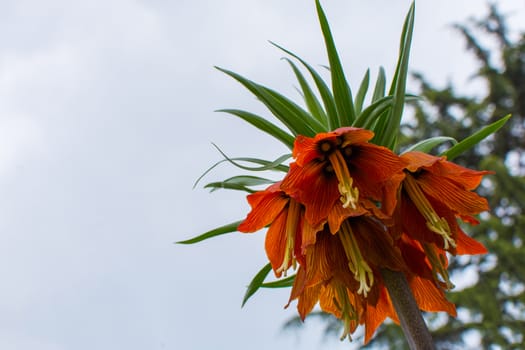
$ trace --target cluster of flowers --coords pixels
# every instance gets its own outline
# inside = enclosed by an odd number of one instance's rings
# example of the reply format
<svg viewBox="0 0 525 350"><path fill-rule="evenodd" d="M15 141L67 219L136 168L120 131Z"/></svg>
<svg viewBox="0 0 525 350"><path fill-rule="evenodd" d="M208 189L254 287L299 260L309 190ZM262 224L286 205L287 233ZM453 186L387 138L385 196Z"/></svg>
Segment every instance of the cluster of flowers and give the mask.
<svg viewBox="0 0 525 350"><path fill-rule="evenodd" d="M478 223L473 216L488 209L487 201L472 191L479 185L487 171L473 171L438 157L419 152L408 152L398 156L388 149L369 142L375 134L371 131L353 127L343 127L331 132L319 133L314 137L296 136L293 152L294 161L284 179L259 192L248 195L247 199L252 209L237 229L242 232L254 232L269 225L265 242L266 252L276 277L285 276L290 268L297 270L289 301L298 299L298 311L303 320L318 302L321 309L336 316L344 322L343 338L353 333L359 324L365 324L365 343L369 340L378 326L388 317L398 322L397 316L383 281L381 270L386 269L402 272L406 277L420 309L427 311L444 311L455 316L455 306L446 299L443 291L453 287L447 273L447 254L482 254L487 252L484 246L464 233L457 222L458 218L470 224Z"/></svg>

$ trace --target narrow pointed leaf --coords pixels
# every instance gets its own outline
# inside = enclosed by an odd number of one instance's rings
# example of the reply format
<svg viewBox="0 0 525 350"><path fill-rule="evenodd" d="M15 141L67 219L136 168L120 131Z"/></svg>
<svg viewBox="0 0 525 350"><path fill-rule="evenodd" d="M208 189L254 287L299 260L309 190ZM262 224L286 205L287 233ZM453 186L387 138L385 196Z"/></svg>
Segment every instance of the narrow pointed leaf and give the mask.
<svg viewBox="0 0 525 350"><path fill-rule="evenodd" d="M265 160L254 158L230 158L217 146L214 143L213 145L221 154L227 161L239 168L244 170L253 171L264 171L273 169L277 169L279 167L285 167L281 164L287 160L293 155L287 154L283 155L275 160L276 161L270 162ZM249 167L241 165L237 162L238 160L248 162L259 164L264 165L260 167ZM285 172L287 172L288 168L287 166Z"/></svg>
<svg viewBox="0 0 525 350"><path fill-rule="evenodd" d="M209 188L213 191L220 189L228 189L244 191L251 193L255 191L249 187L271 184L275 182L273 180L260 177L245 175L232 177L220 182L213 182L208 184L203 187L205 188Z"/></svg>
<svg viewBox="0 0 525 350"><path fill-rule="evenodd" d="M233 109L222 109L217 112L223 112L231 114L236 116L246 121L257 128L263 131L272 136L286 145L289 149L293 149L294 137L274 124L268 121L264 118L249 112L241 110Z"/></svg>
<svg viewBox="0 0 525 350"><path fill-rule="evenodd" d="M332 83L332 88L338 113L339 124L338 127L351 125L355 118L355 113L352 94L344 73L329 26L326 16L320 4L319 0L316 0L316 5L319 19L324 38L329 61Z"/></svg>
<svg viewBox="0 0 525 350"><path fill-rule="evenodd" d="M385 109L391 107L392 101L392 96L386 96L376 101L370 105L364 110L362 111L356 119L353 125L356 127L363 127L367 126L369 127L373 124L374 118L378 114L382 113Z"/></svg>
<svg viewBox="0 0 525 350"><path fill-rule="evenodd" d="M380 110L373 112L373 118L369 118L369 122L372 122L372 124L367 123L365 128L373 131L375 134L374 138L372 139L372 143L382 145L375 140L386 132L387 132L388 122L389 116L391 115L392 105L390 105L382 111Z"/></svg>
<svg viewBox="0 0 525 350"><path fill-rule="evenodd" d="M313 133L311 136L315 135L317 133L325 131L325 127L314 117L294 102L282 95L273 90L269 89L263 87L269 96L274 99L274 103L276 107L277 113L281 113L282 115L295 116L299 123L303 123ZM293 124L295 125L299 130L299 125ZM309 136L306 134L301 134L305 135Z"/></svg>
<svg viewBox="0 0 525 350"><path fill-rule="evenodd" d="M290 65L293 70L300 85L303 96L308 109L313 116L326 128L327 126L327 118L326 114L317 98L313 92L305 78L301 72L293 62L289 59L285 58L285 59Z"/></svg>
<svg viewBox="0 0 525 350"><path fill-rule="evenodd" d="M370 77L370 71L368 68L361 83L358 92L356 96L354 105L355 107L355 114L358 115L361 113L364 101L368 90Z"/></svg>
<svg viewBox="0 0 525 350"><path fill-rule="evenodd" d="M219 182L213 182L205 185L204 188L210 188L210 192L213 192L220 189L234 190L246 192L249 194L256 192L256 190L254 190L242 185L229 183Z"/></svg>
<svg viewBox="0 0 525 350"><path fill-rule="evenodd" d="M272 269L270 263L269 263L263 267L254 277L247 288L247 289L242 302L242 307L243 307L250 297L260 288L264 281L264 280Z"/></svg>
<svg viewBox="0 0 525 350"><path fill-rule="evenodd" d="M272 113L279 120L295 135L299 134L307 136L312 136L323 129L322 125L313 117L296 104L277 92L263 86L245 78L238 74L228 70L217 67L217 69L230 76L239 82L257 97Z"/></svg>
<svg viewBox="0 0 525 350"><path fill-rule="evenodd" d="M273 42L269 42L273 45L296 59L308 70L314 81L318 90L324 105L325 110L328 117L328 129L331 130L335 129L339 125L337 109L335 103L332 93L327 85L320 75L306 62L301 58L292 52L284 48Z"/></svg>
<svg viewBox="0 0 525 350"><path fill-rule="evenodd" d="M370 130L375 131L375 126L380 116L386 111L390 111L392 104L393 96L387 96L377 100L365 109L357 118L354 126L358 127L362 127ZM415 101L420 98L416 96L408 95L405 97L405 101Z"/></svg>
<svg viewBox="0 0 525 350"><path fill-rule="evenodd" d="M284 288L293 286L294 281L295 279L295 275L293 275L288 277L274 281L270 282L263 283L261 286L263 288Z"/></svg>
<svg viewBox="0 0 525 350"><path fill-rule="evenodd" d="M222 160L215 163L202 174L194 183L193 188L195 188L202 179L212 170L219 165L225 162L229 162L244 170L253 171L265 171L269 170L278 171L286 173L290 168L282 163L288 159L291 158L291 154L287 154L280 157L273 161L269 161L256 158L242 157L230 158L226 158ZM245 162L262 165L259 167L252 167L242 166L236 162ZM218 149L220 153L224 155L224 154L215 144L214 146Z"/></svg>
<svg viewBox="0 0 525 350"><path fill-rule="evenodd" d="M383 67L380 67L379 69L377 78L372 99L372 103L384 97L385 97L386 85L386 76L385 71Z"/></svg>
<svg viewBox="0 0 525 350"><path fill-rule="evenodd" d="M237 228L242 221L241 220L216 228L205 233L190 239L176 242L174 243L178 244L193 244L210 238L229 233L237 231Z"/></svg>
<svg viewBox="0 0 525 350"><path fill-rule="evenodd" d="M446 156L448 160L451 160L458 156L467 150L473 147L492 134L497 131L504 126L511 116L510 114L493 123L484 127L472 135L466 138L455 145L442 154L442 155Z"/></svg>
<svg viewBox="0 0 525 350"><path fill-rule="evenodd" d="M434 137L423 140L407 148L404 152L415 151L417 151L426 153L430 153L431 150L435 147L446 142L452 142L450 143L455 144L459 143L455 139L451 137L440 136L438 137Z"/></svg>
<svg viewBox="0 0 525 350"><path fill-rule="evenodd" d="M406 82L407 78L409 57L414 23L414 19L415 3L412 4L406 17L404 25L400 45L400 51L397 65L393 80L389 94L393 96L393 105L381 134L378 133L377 144L385 146L393 150L396 149L400 123L402 117L405 101Z"/></svg>

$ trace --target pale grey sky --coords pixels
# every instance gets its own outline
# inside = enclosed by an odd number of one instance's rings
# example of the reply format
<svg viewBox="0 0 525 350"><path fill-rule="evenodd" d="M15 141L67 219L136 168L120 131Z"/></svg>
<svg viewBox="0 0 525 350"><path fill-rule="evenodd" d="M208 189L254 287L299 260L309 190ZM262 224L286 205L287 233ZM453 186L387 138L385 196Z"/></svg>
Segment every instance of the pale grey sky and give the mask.
<svg viewBox="0 0 525 350"><path fill-rule="evenodd" d="M210 165L221 158L210 144L216 142L230 155L275 158L287 150L232 117L212 112L221 108L242 108L268 115L244 89L211 66L222 66L273 87L297 99L294 79L280 52L269 45L266 40L276 41L307 59L311 64L327 64L313 0L136 1L120 0L65 1L3 0L0 4L0 234L0 348L21 350L206 349L323 349L320 325L312 321L299 338L279 332L283 322L295 314L295 305L284 311L289 291L264 290L239 309L246 284L264 263L263 234L223 236L194 246L177 246L172 243L245 216L249 207L241 194L222 192L211 194L201 188L192 190L193 181ZM375 75L380 64L390 73L395 64L402 22L410 4L408 0L339 1L324 0L324 6L354 90L368 66ZM464 44L447 24L486 12L484 1L418 1L411 68L424 72L436 83L452 80L471 92L481 88L465 80L474 70L473 60L463 51ZM525 15L523 1L501 1L503 11L515 12L511 22L517 30ZM234 169L225 165L206 178L212 182L235 174ZM349 345L334 339L328 346L333 349L349 349Z"/></svg>

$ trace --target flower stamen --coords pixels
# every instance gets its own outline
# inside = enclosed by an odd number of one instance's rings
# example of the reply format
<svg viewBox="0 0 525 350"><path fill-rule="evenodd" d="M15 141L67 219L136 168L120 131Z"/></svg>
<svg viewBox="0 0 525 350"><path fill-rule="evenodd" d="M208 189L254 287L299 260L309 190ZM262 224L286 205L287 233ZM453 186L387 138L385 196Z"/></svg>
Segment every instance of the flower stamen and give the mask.
<svg viewBox="0 0 525 350"><path fill-rule="evenodd" d="M445 250L449 249L449 246L456 247L456 242L451 236L451 231L447 221L443 217L439 217L430 203L414 179L411 175L407 175L405 179L405 188L409 196L419 211L423 216L425 218L428 229L435 233L439 234L443 239L444 243L444 248Z"/></svg>
<svg viewBox="0 0 525 350"><path fill-rule="evenodd" d="M448 290L454 288L454 284L450 281L448 272L446 266L446 262L442 260L444 260L444 256L436 254L435 246L432 244L424 243L423 247L427 257L432 267L432 273L436 281L439 281L438 274L440 275Z"/></svg>
<svg viewBox="0 0 525 350"><path fill-rule="evenodd" d="M295 243L295 238L299 221L301 206L299 203L291 199L289 202L289 204L286 222L286 243L283 261L281 266L277 269L276 273L283 273L285 278L288 270L291 265L295 270L296 266L296 261L294 253Z"/></svg>
<svg viewBox="0 0 525 350"><path fill-rule="evenodd" d="M329 154L329 159L337 178L339 182L338 189L341 195L340 199L343 204L343 207L346 208L350 206L352 209L356 209L359 197L359 190L355 187L353 187L353 179L350 175L349 171L344 158L340 151L336 151Z"/></svg>
<svg viewBox="0 0 525 350"><path fill-rule="evenodd" d="M345 286L341 284L337 284L336 288L335 286L336 297L334 297L334 303L340 310L343 322L343 333L340 338L341 341L348 337L349 341L352 341L351 332L352 334L356 327L357 315L356 311L349 299L348 292Z"/></svg>
<svg viewBox="0 0 525 350"><path fill-rule="evenodd" d="M363 258L361 254L360 249L355 239L353 232L349 223L346 220L342 225L338 235L339 235L341 241L346 255L348 259L348 266L350 270L354 275L354 279L359 282L360 285L357 293L366 297L374 282L374 275L368 263Z"/></svg>

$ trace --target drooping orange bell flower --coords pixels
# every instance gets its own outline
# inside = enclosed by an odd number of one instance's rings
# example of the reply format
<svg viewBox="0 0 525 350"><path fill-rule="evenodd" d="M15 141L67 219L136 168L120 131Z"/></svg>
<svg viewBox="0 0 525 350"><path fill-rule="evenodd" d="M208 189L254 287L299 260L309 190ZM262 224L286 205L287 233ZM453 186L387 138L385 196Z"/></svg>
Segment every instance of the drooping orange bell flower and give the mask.
<svg viewBox="0 0 525 350"><path fill-rule="evenodd" d="M348 219L342 224L340 233L332 234L327 228L319 233L315 244L308 246L306 250L305 263L300 266L291 292L290 301L298 299L298 311L303 320L318 302L322 310L332 314L343 321L344 329L342 338L349 337L359 324L365 324L367 342L377 327L388 317L397 320L395 312L385 289L379 269L385 267L398 270L402 269L408 271L402 260L400 252L385 229L372 218L365 216Z"/></svg>
<svg viewBox="0 0 525 350"><path fill-rule="evenodd" d="M251 212L247 216L245 220L238 226L238 230L245 233L254 232L270 224L265 241L265 249L270 262L276 276L279 277L291 267L295 266L296 260L302 258L304 248L302 242L304 237L308 241L314 240L316 229L303 220L304 216L304 207L280 189L281 181L269 186L266 190L257 192L247 196L248 201L252 208Z"/></svg>
<svg viewBox="0 0 525 350"><path fill-rule="evenodd" d="M460 229L456 218L460 218L464 221L471 223L477 222L472 216L480 213L489 209L486 199L471 191L479 185L484 175L492 173L488 171L476 171L462 167L447 160L443 157L437 157L419 152L408 152L400 156L409 163L406 169L406 177L402 184L400 207L400 211L397 216L400 221L400 228L410 236L421 242L433 243L437 246L453 254L459 253L464 254L481 254L487 252L484 246L469 237Z"/></svg>
<svg viewBox="0 0 525 350"><path fill-rule="evenodd" d="M336 204L348 210L360 210L360 204L370 200L381 203L381 209L390 214L395 204L397 186L403 177L402 169L406 166L405 162L387 148L375 145L368 142L374 135L372 131L353 127L343 127L331 132L320 133L313 137L298 136L294 144L293 155L296 161L291 167L281 186L284 191L305 205L306 210L305 217L312 225L316 226L326 221L330 212Z"/></svg>

